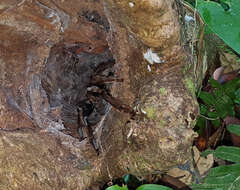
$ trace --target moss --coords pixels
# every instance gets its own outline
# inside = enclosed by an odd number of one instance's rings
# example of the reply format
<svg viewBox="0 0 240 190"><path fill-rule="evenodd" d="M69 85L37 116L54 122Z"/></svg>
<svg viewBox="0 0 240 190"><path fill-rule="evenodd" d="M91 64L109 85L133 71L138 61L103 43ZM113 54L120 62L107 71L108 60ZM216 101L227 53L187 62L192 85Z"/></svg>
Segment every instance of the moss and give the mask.
<svg viewBox="0 0 240 190"><path fill-rule="evenodd" d="M190 68L190 67L187 63L182 70L182 73L185 75Z"/></svg>
<svg viewBox="0 0 240 190"><path fill-rule="evenodd" d="M142 170L143 169L148 169L149 168L149 164L148 161L143 158L142 158L141 154L140 156L135 156L136 166L137 164L138 169Z"/></svg>
<svg viewBox="0 0 240 190"><path fill-rule="evenodd" d="M152 107L147 107L146 110L147 117L150 119L154 119L156 116L157 111L156 108Z"/></svg>
<svg viewBox="0 0 240 190"><path fill-rule="evenodd" d="M117 123L119 126L122 126L122 123L118 118Z"/></svg>
<svg viewBox="0 0 240 190"><path fill-rule="evenodd" d="M129 155L126 153L122 154L120 156L121 161L122 160L128 160Z"/></svg>
<svg viewBox="0 0 240 190"><path fill-rule="evenodd" d="M189 90L193 97L194 95L195 97L195 86L191 79L189 78L185 78L185 83L188 90Z"/></svg>
<svg viewBox="0 0 240 190"><path fill-rule="evenodd" d="M159 120L161 121L158 121L158 125L160 128L164 126L166 123L167 122L163 120Z"/></svg>
<svg viewBox="0 0 240 190"><path fill-rule="evenodd" d="M166 89L162 87L162 88L159 89L160 94L164 96L167 94Z"/></svg>

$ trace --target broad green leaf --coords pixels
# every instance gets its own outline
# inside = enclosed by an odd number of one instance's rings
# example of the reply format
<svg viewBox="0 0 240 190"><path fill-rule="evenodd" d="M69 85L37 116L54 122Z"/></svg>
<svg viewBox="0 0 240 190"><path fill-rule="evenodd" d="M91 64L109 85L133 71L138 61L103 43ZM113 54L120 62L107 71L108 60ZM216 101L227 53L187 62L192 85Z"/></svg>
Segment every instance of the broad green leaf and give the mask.
<svg viewBox="0 0 240 190"><path fill-rule="evenodd" d="M197 190L206 189L217 190L215 189L227 190L233 186L236 182L238 177L234 176L230 174L226 175L217 177L207 177L202 184L194 185L193 184L192 189Z"/></svg>
<svg viewBox="0 0 240 190"><path fill-rule="evenodd" d="M106 189L107 190L128 190L127 186L119 187L121 186L115 185L113 186L111 186Z"/></svg>
<svg viewBox="0 0 240 190"><path fill-rule="evenodd" d="M211 120L211 123L215 126L213 127L218 127L222 124L221 123L220 119L216 119L218 120Z"/></svg>
<svg viewBox="0 0 240 190"><path fill-rule="evenodd" d="M231 98L224 94L220 91L217 90L213 92L213 94L215 98L215 102L214 106L219 116L223 119L227 116L234 116L235 112L234 111L234 106L233 102Z"/></svg>
<svg viewBox="0 0 240 190"><path fill-rule="evenodd" d="M217 158L221 158L221 159L233 162L240 162L240 149L239 147L227 146L220 146L215 150L214 154Z"/></svg>
<svg viewBox="0 0 240 190"><path fill-rule="evenodd" d="M220 0L221 2L226 3L231 3L232 0Z"/></svg>
<svg viewBox="0 0 240 190"><path fill-rule="evenodd" d="M197 7L202 17L212 31L213 31L227 44L233 49L237 52L240 53L240 26L239 22L240 14L240 1L238 0L232 0L231 2L229 11L225 11L220 4L216 3L217 2L210 1L198 0Z"/></svg>
<svg viewBox="0 0 240 190"><path fill-rule="evenodd" d="M229 190L239 190L240 188L240 177L235 177L231 175L225 175L227 176L217 177L207 178L209 179L204 181L206 182L202 184L196 184L192 185L192 189L195 190Z"/></svg>
<svg viewBox="0 0 240 190"><path fill-rule="evenodd" d="M199 97L200 98L202 99L205 104L210 105L214 105L216 103L214 97L209 93L202 91L201 90Z"/></svg>
<svg viewBox="0 0 240 190"><path fill-rule="evenodd" d="M208 114L207 114L209 118L215 119L216 120L211 120L211 123L216 127L218 127L222 124L221 123L220 119L216 119L220 116L219 115L217 112L208 112Z"/></svg>
<svg viewBox="0 0 240 190"><path fill-rule="evenodd" d="M224 90L223 91L223 86L217 81L212 78L210 78L208 82L209 82L211 86L220 90L223 92Z"/></svg>
<svg viewBox="0 0 240 190"><path fill-rule="evenodd" d="M240 88L236 90L234 94L235 94L235 97L234 102L238 104L240 104Z"/></svg>
<svg viewBox="0 0 240 190"><path fill-rule="evenodd" d="M204 183L211 184L219 185L221 187L222 185L226 185L230 184L229 185L234 182L237 177L230 174L223 176L217 176L219 177L213 176L215 177L210 176L205 179L204 182Z"/></svg>
<svg viewBox="0 0 240 190"><path fill-rule="evenodd" d="M210 184L205 183L201 184L195 184L190 187L194 190L223 190L228 189L226 188L230 185L222 185Z"/></svg>
<svg viewBox="0 0 240 190"><path fill-rule="evenodd" d="M210 111L207 113L208 117L215 119L213 118L218 118L219 116L217 112L210 112Z"/></svg>
<svg viewBox="0 0 240 190"><path fill-rule="evenodd" d="M225 165L214 168L211 169L208 175L209 176L224 176L230 174L231 174L237 177L240 176L240 164L234 164L230 165Z"/></svg>
<svg viewBox="0 0 240 190"><path fill-rule="evenodd" d="M240 125L228 125L227 128L228 131L237 135L240 136Z"/></svg>
<svg viewBox="0 0 240 190"><path fill-rule="evenodd" d="M223 86L225 94L229 96L232 100L234 100L236 95L236 91L239 87L240 89L240 78L235 78L237 79L234 79L224 84Z"/></svg>
<svg viewBox="0 0 240 190"><path fill-rule="evenodd" d="M229 189L234 190L239 190L240 188L240 176L237 176L239 177L235 179L235 180Z"/></svg>
<svg viewBox="0 0 240 190"><path fill-rule="evenodd" d="M172 188L166 187L161 185L151 184L146 184L142 185L135 190L172 190Z"/></svg>
<svg viewBox="0 0 240 190"><path fill-rule="evenodd" d="M202 104L200 104L200 114L205 115L206 114L208 109L207 106L206 106Z"/></svg>

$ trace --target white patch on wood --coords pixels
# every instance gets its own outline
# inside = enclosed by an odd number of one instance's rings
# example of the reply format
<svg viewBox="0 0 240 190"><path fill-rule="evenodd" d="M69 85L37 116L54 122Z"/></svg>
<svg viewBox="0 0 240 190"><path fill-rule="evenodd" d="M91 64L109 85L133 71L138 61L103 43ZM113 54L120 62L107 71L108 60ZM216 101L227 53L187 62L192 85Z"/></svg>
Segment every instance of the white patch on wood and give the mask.
<svg viewBox="0 0 240 190"><path fill-rule="evenodd" d="M151 49L148 49L147 52L146 51L143 55L146 60L151 64L158 63L164 63L164 60L161 60L161 59L158 55L157 53L153 53Z"/></svg>
<svg viewBox="0 0 240 190"><path fill-rule="evenodd" d="M133 2L129 2L129 6L132 8L133 8L135 4Z"/></svg>
<svg viewBox="0 0 240 190"><path fill-rule="evenodd" d="M186 14L184 18L185 21L187 22L194 21L194 18L193 17Z"/></svg>
<svg viewBox="0 0 240 190"><path fill-rule="evenodd" d="M137 106L134 106L133 110L136 112L137 108Z"/></svg>
<svg viewBox="0 0 240 190"><path fill-rule="evenodd" d="M129 139L129 138L132 134L133 133L133 129L131 128L129 131L128 136L127 134L127 139Z"/></svg>
<svg viewBox="0 0 240 190"><path fill-rule="evenodd" d="M144 114L147 114L147 112L141 108L141 112Z"/></svg>
<svg viewBox="0 0 240 190"><path fill-rule="evenodd" d="M147 65L147 68L150 73L151 71L151 66L149 65Z"/></svg>

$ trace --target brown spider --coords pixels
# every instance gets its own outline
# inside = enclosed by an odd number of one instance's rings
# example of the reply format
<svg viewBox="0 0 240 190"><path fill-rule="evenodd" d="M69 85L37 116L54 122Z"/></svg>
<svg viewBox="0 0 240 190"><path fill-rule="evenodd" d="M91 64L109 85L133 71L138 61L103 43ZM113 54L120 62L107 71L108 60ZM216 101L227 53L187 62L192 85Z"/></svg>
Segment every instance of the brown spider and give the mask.
<svg viewBox="0 0 240 190"><path fill-rule="evenodd" d="M42 85L47 94L51 108L60 107L61 111L60 115L64 123L65 129L64 133L68 134L77 138L81 141L86 138L88 138L90 143L94 145L95 149L97 149L93 133L94 127L101 119L106 112L110 105L121 111L129 113L133 115L134 113L133 109L123 103L119 100L111 96L109 92L109 88L112 82L122 82L123 80L114 76L114 71L113 66L115 62L108 48L106 47L94 48L85 43L75 43L73 44L63 44L53 47L44 70L42 77Z"/></svg>

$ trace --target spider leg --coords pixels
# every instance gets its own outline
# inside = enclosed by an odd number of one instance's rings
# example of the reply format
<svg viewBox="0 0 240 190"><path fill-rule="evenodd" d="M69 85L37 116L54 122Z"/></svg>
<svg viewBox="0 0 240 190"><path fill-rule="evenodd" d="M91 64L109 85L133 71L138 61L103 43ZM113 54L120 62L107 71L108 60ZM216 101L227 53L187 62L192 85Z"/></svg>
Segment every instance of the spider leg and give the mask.
<svg viewBox="0 0 240 190"><path fill-rule="evenodd" d="M91 79L90 84L90 86L97 85L101 85L106 83L119 82L123 82L123 79L114 77L97 76L96 76L95 77Z"/></svg>
<svg viewBox="0 0 240 190"><path fill-rule="evenodd" d="M93 131L91 127L92 126L88 126L87 123L83 117L83 112L82 108L79 107L78 110L78 126L79 124L78 130L80 138L80 141L84 140L87 137L84 137L84 133L86 130L88 141L89 139L89 143L93 146L94 150L96 150L97 154L99 154L96 144L96 142L94 138Z"/></svg>
<svg viewBox="0 0 240 190"><path fill-rule="evenodd" d="M92 76L98 75L107 69L113 67L115 63L114 59L113 61L111 61L100 63L94 72L94 75Z"/></svg>
<svg viewBox="0 0 240 190"><path fill-rule="evenodd" d="M96 96L101 97L108 102L115 108L120 111L131 114L133 116L135 115L135 111L131 107L126 104L125 104L120 100L114 97L109 94L104 90L103 89L99 89L98 92L94 92L88 91L87 93L87 97L88 95L91 100L91 96Z"/></svg>

